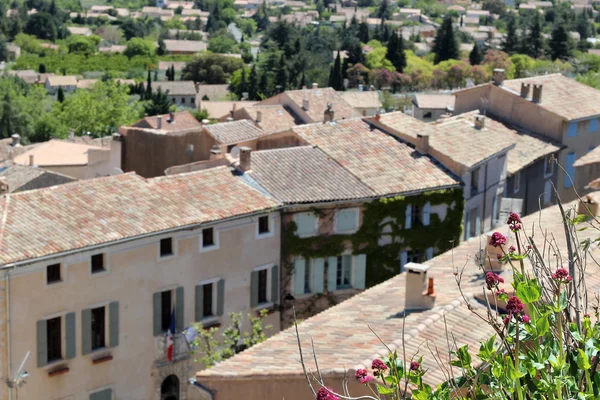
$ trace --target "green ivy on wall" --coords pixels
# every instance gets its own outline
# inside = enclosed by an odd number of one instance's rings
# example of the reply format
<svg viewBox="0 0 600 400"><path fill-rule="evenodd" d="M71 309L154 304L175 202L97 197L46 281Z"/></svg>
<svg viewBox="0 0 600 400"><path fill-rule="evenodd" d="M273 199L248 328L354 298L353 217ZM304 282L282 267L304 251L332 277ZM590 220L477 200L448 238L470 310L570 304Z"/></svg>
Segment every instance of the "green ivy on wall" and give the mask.
<svg viewBox="0 0 600 400"><path fill-rule="evenodd" d="M288 261L293 257L298 256L305 258L324 258L344 253L344 243L351 242L354 254L367 254L367 270L366 283L367 287L380 283L399 273L401 251L408 248L424 253L427 248L432 247L439 253L445 252L459 242L462 231L462 220L464 208L463 191L461 187L447 190L426 192L418 196L386 198L378 199L364 205L362 225L356 233L348 235L336 235L301 238L296 236L296 225L292 220L287 226L283 235L283 258L289 268L293 268L293 263ZM418 218L409 229L403 229L406 209L409 204L422 209L427 201L433 206L444 204L449 204L445 218L442 222L437 213L430 213L430 224L424 227ZM389 236L388 244L378 245L382 236ZM322 210L312 210L318 214L322 214ZM387 226L386 233L382 230Z"/></svg>

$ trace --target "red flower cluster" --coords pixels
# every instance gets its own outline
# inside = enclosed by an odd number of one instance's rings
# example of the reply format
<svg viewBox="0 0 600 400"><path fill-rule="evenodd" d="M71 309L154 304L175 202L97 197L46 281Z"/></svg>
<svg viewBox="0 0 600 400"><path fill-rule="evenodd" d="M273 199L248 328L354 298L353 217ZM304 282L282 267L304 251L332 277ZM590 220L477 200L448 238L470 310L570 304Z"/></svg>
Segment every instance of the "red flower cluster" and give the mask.
<svg viewBox="0 0 600 400"><path fill-rule="evenodd" d="M508 311L509 315L518 315L524 312L524 305L520 299L516 296L511 296L513 297L510 297L507 303L506 310Z"/></svg>
<svg viewBox="0 0 600 400"><path fill-rule="evenodd" d="M316 396L316 400L339 400L339 397L336 395L334 393L330 388L325 387L321 387L318 391Z"/></svg>
<svg viewBox="0 0 600 400"><path fill-rule="evenodd" d="M504 283L504 279L497 274L492 272L487 272L486 275L486 283L488 290L492 290L493 288L497 288L500 283Z"/></svg>
<svg viewBox="0 0 600 400"><path fill-rule="evenodd" d="M411 371L415 371L419 370L420 366L420 363L417 361L412 361L410 365L410 369Z"/></svg>
<svg viewBox="0 0 600 400"><path fill-rule="evenodd" d="M572 281L572 277L569 275L568 271L564 268L558 268L552 275L552 279L553 279L558 282L563 283L568 283Z"/></svg>
<svg viewBox="0 0 600 400"><path fill-rule="evenodd" d="M515 246L513 246L511 245L508 250L509 253L514 253L516 250Z"/></svg>
<svg viewBox="0 0 600 400"><path fill-rule="evenodd" d="M526 315L524 315L521 317L521 321L526 324L529 324L531 320L530 321L530 317Z"/></svg>
<svg viewBox="0 0 600 400"><path fill-rule="evenodd" d="M508 224L510 229L514 232L518 231L522 229L522 222L518 214L514 212L512 212L509 216L507 223Z"/></svg>
<svg viewBox="0 0 600 400"><path fill-rule="evenodd" d="M372 369L382 371L387 369L388 368L382 360L378 359L374 359L372 362Z"/></svg>
<svg viewBox="0 0 600 400"><path fill-rule="evenodd" d="M506 237L499 232L494 232L491 237L490 242L491 246L498 247L503 245L506 244Z"/></svg>
<svg viewBox="0 0 600 400"><path fill-rule="evenodd" d="M373 378L373 376L369 375L366 369L358 369L355 374L355 378L359 380L362 384L366 384L372 380Z"/></svg>

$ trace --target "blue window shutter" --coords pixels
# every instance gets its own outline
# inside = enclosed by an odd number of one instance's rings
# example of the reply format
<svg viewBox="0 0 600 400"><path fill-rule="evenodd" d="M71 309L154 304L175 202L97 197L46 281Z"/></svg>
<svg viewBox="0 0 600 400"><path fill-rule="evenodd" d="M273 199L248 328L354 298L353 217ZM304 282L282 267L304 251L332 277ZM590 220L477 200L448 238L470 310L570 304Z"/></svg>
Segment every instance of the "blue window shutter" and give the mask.
<svg viewBox="0 0 600 400"><path fill-rule="evenodd" d="M76 342L75 333L76 329L75 324L75 312L71 312L66 314L65 319L65 331L66 353L66 359L73 359L76 355Z"/></svg>
<svg viewBox="0 0 600 400"><path fill-rule="evenodd" d="M426 256L427 260L431 260L433 257L433 247L430 247L426 249Z"/></svg>
<svg viewBox="0 0 600 400"><path fill-rule="evenodd" d="M479 236L481 234L480 229L480 218L479 209L477 208L475 209L476 215L476 221L475 232L476 236Z"/></svg>
<svg viewBox="0 0 600 400"><path fill-rule="evenodd" d="M428 226L430 223L430 218L431 206L430 202L426 202L423 209L423 224L424 226Z"/></svg>
<svg viewBox="0 0 600 400"><path fill-rule="evenodd" d="M592 133L597 132L598 130L598 120L596 117L595 119L591 119L589 122L589 132Z"/></svg>
<svg viewBox="0 0 600 400"><path fill-rule="evenodd" d="M176 300L175 317L176 331L179 332L183 331L184 327L184 288L180 286L176 288Z"/></svg>
<svg viewBox="0 0 600 400"><path fill-rule="evenodd" d="M258 271L252 271L251 274L251 289L250 304L251 308L253 308L257 307L258 303Z"/></svg>
<svg viewBox="0 0 600 400"><path fill-rule="evenodd" d="M335 291L337 287L337 281L336 283L337 273L337 257L329 257L328 260L328 272L327 270L328 291Z"/></svg>
<svg viewBox="0 0 600 400"><path fill-rule="evenodd" d="M47 320L41 320L36 322L37 334L37 363L38 367L43 367L48 364L47 330Z"/></svg>
<svg viewBox="0 0 600 400"><path fill-rule="evenodd" d="M91 326L92 324L91 309L83 309L82 312L82 326L81 324L82 330L82 354L84 355L88 354L92 352L92 337Z"/></svg>
<svg viewBox="0 0 600 400"><path fill-rule="evenodd" d="M297 234L299 236L310 236L314 235L315 231L316 221L317 216L313 213L309 212L307 213L302 213L296 214Z"/></svg>
<svg viewBox="0 0 600 400"><path fill-rule="evenodd" d="M574 180L575 170L575 169L573 165L576 160L576 154L574 153L568 153L566 156L565 174L564 181L564 186L565 188L569 188L573 186L572 181L570 180Z"/></svg>
<svg viewBox="0 0 600 400"><path fill-rule="evenodd" d="M400 272L403 272L407 263L407 255L408 257L407 251L402 251L400 257Z"/></svg>
<svg viewBox="0 0 600 400"><path fill-rule="evenodd" d="M471 220L470 215L472 211L473 210L468 210L466 214L465 234L465 239L468 239L470 236L470 222Z"/></svg>
<svg viewBox="0 0 600 400"><path fill-rule="evenodd" d="M297 258L295 262L294 267L294 292L296 295L300 295L304 294L304 290L305 284L304 280L305 276L305 259L301 258Z"/></svg>
<svg viewBox="0 0 600 400"><path fill-rule="evenodd" d="M411 228L412 220L412 205L410 204L408 204L406 209L405 218L405 224L404 228L406 229L410 229Z"/></svg>
<svg viewBox="0 0 600 400"><path fill-rule="evenodd" d="M312 288L314 293L323 293L324 289L324 258L317 258L312 260L313 270L313 283Z"/></svg>
<svg viewBox="0 0 600 400"><path fill-rule="evenodd" d="M162 334L161 316L162 306L162 301L161 292L153 293L153 333L155 337Z"/></svg>
<svg viewBox="0 0 600 400"><path fill-rule="evenodd" d="M577 135L577 122L570 122L568 128L568 136L571 137L576 137Z"/></svg>
<svg viewBox="0 0 600 400"><path fill-rule="evenodd" d="M217 286L217 300L216 315L220 317L221 316L223 315L224 311L224 279L219 279L216 286Z"/></svg>
<svg viewBox="0 0 600 400"><path fill-rule="evenodd" d="M366 269L366 254L361 254L354 257L354 275L353 284L354 288L359 289L365 289Z"/></svg>
<svg viewBox="0 0 600 400"><path fill-rule="evenodd" d="M195 288L195 321L197 322L202 320L203 318L203 289L204 285L196 285Z"/></svg>
<svg viewBox="0 0 600 400"><path fill-rule="evenodd" d="M109 304L109 347L117 347L119 344L119 301L114 301Z"/></svg>
<svg viewBox="0 0 600 400"><path fill-rule="evenodd" d="M277 304L279 300L279 269L278 265L276 265L272 267L271 272L271 301L273 304Z"/></svg>
<svg viewBox="0 0 600 400"><path fill-rule="evenodd" d="M358 228L357 225L357 209L345 209L343 210L337 210L336 213L335 220L336 224L335 228L336 232L345 232L354 231Z"/></svg>

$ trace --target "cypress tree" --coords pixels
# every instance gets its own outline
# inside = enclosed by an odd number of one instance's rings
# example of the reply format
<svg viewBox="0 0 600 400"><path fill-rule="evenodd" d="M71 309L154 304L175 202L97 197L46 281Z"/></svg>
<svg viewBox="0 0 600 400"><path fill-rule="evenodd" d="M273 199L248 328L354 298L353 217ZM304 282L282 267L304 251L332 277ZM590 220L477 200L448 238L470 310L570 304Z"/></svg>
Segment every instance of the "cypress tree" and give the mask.
<svg viewBox="0 0 600 400"><path fill-rule="evenodd" d="M144 101L145 99L145 92L146 92L144 87L144 83L142 82L140 82L137 90L140 96L140 101Z"/></svg>
<svg viewBox="0 0 600 400"><path fill-rule="evenodd" d="M366 22L366 21L363 20L359 25L359 31L358 35L359 39L362 43L368 43L369 41L369 28Z"/></svg>
<svg viewBox="0 0 600 400"><path fill-rule="evenodd" d="M542 56L544 52L545 43L542 34L542 25L541 18L538 13L534 19L533 24L528 35L526 43L524 43L525 48L526 46L525 53L533 58L538 58Z"/></svg>
<svg viewBox="0 0 600 400"><path fill-rule="evenodd" d="M61 86L60 85L58 90L57 97L58 102L63 103L65 99L65 95L63 90Z"/></svg>
<svg viewBox="0 0 600 400"><path fill-rule="evenodd" d="M158 81L158 68L155 68L154 71L154 81Z"/></svg>
<svg viewBox="0 0 600 400"><path fill-rule="evenodd" d="M550 49L550 55L552 60L561 59L565 59L569 58L572 54L573 48L573 43L566 28L565 27L565 23L561 21L557 21L553 29L549 45Z"/></svg>
<svg viewBox="0 0 600 400"><path fill-rule="evenodd" d="M459 59L459 46L455 36L452 23L452 19L450 16L446 16L437 31L433 48L433 52L435 53L434 62L436 64L451 59Z"/></svg>
<svg viewBox="0 0 600 400"><path fill-rule="evenodd" d="M391 10L389 6L389 0L382 0L382 1L377 11L376 16L382 19L382 21L391 19Z"/></svg>
<svg viewBox="0 0 600 400"><path fill-rule="evenodd" d="M260 75L258 85L258 91L257 100L260 96L269 97L270 90L269 92L267 72L263 70Z"/></svg>
<svg viewBox="0 0 600 400"><path fill-rule="evenodd" d="M303 69L302 73L298 89L301 89L306 87L306 82L305 73Z"/></svg>
<svg viewBox="0 0 600 400"><path fill-rule="evenodd" d="M340 91L344 90L341 64L341 60L340 51L338 51L337 56L335 60L333 65L330 70L329 81L329 86L336 90L336 91Z"/></svg>
<svg viewBox="0 0 600 400"><path fill-rule="evenodd" d="M513 15L509 20L507 24L507 30L506 37L502 45L503 51L511 55L515 53L519 48L519 39L517 33L516 19Z"/></svg>
<svg viewBox="0 0 600 400"><path fill-rule="evenodd" d="M2 116L0 119L0 136L4 138L9 138L13 133L13 124L10 118L13 118L14 114L12 110L12 107L10 95L7 90L4 99L2 109Z"/></svg>
<svg viewBox="0 0 600 400"><path fill-rule="evenodd" d="M477 65L481 64L483 58L481 52L476 42L472 50L469 55L469 60L471 65Z"/></svg>
<svg viewBox="0 0 600 400"><path fill-rule="evenodd" d="M40 63L38 67L38 72L41 73L46 73L46 67L44 63Z"/></svg>
<svg viewBox="0 0 600 400"><path fill-rule="evenodd" d="M243 93L248 91L247 79L246 74L246 69L244 68L242 68L241 79L238 96L239 94L240 98Z"/></svg>
<svg viewBox="0 0 600 400"><path fill-rule="evenodd" d="M282 53L276 75L276 85L280 86L282 91L286 90L288 77L287 68L284 55Z"/></svg>
<svg viewBox="0 0 600 400"><path fill-rule="evenodd" d="M147 77L147 85L146 92L147 96L145 97L149 98L152 94L152 85L151 70L148 70Z"/></svg>
<svg viewBox="0 0 600 400"><path fill-rule="evenodd" d="M258 84L258 79L256 69L256 64L253 64L250 74L249 79L249 86L248 90L249 94L249 100L257 100Z"/></svg>
<svg viewBox="0 0 600 400"><path fill-rule="evenodd" d="M158 47L156 51L157 55L161 56L166 54L167 52L166 46L164 41L162 37L160 37L158 43Z"/></svg>
<svg viewBox="0 0 600 400"><path fill-rule="evenodd" d="M397 72L403 72L403 71L407 64L406 55L405 55L403 38L400 32L396 30L397 31L393 31L387 45L387 57L389 61L393 64Z"/></svg>

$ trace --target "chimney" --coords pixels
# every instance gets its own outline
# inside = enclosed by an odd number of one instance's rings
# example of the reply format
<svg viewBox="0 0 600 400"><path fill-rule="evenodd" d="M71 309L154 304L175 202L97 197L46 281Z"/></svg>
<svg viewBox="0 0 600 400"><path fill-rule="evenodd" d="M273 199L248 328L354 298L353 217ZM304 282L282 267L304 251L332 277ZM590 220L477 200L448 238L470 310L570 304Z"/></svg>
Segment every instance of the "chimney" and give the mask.
<svg viewBox="0 0 600 400"><path fill-rule="evenodd" d="M175 123L175 114L172 110L169 114L169 121L167 122L171 123Z"/></svg>
<svg viewBox="0 0 600 400"><path fill-rule="evenodd" d="M256 114L256 123L261 123L262 119L262 113L261 111L257 111Z"/></svg>
<svg viewBox="0 0 600 400"><path fill-rule="evenodd" d="M34 166L35 165L34 162L34 155L32 154L30 155L29 156L29 164L30 166Z"/></svg>
<svg viewBox="0 0 600 400"><path fill-rule="evenodd" d="M249 147L244 146L239 148L240 151L239 156L239 168L243 171L245 172L250 170L251 168L251 151L252 151L250 147Z"/></svg>
<svg viewBox="0 0 600 400"><path fill-rule="evenodd" d="M318 83L312 83L312 89L317 89L318 87Z"/></svg>
<svg viewBox="0 0 600 400"><path fill-rule="evenodd" d="M231 117L229 117L225 120L228 122L232 122L235 120Z"/></svg>
<svg viewBox="0 0 600 400"><path fill-rule="evenodd" d="M485 127L485 116L481 115L476 115L474 125L475 129L481 130L482 129Z"/></svg>
<svg viewBox="0 0 600 400"><path fill-rule="evenodd" d="M427 134L417 134L417 143L416 148L419 153L424 154L422 155L428 154L429 144L429 135Z"/></svg>
<svg viewBox="0 0 600 400"><path fill-rule="evenodd" d="M20 141L20 135L18 134L13 134L12 136L11 134L12 141L11 146L14 147L19 147L21 146Z"/></svg>
<svg viewBox="0 0 600 400"><path fill-rule="evenodd" d="M380 121L381 113L379 108L377 108L375 117L375 121L379 122Z"/></svg>
<svg viewBox="0 0 600 400"><path fill-rule="evenodd" d="M158 115L157 118L157 129L162 129L162 116Z"/></svg>
<svg viewBox="0 0 600 400"><path fill-rule="evenodd" d="M505 70L500 68L496 68L493 72L493 83L498 86L500 86L502 85L505 78Z"/></svg>
<svg viewBox="0 0 600 400"><path fill-rule="evenodd" d="M532 101L535 103L541 103L542 101L542 93L543 85L541 84L534 84L533 86Z"/></svg>
<svg viewBox="0 0 600 400"><path fill-rule="evenodd" d="M530 97L529 96L530 89L531 85L528 83L522 82L521 87L521 94L520 92L521 97L526 98Z"/></svg>
<svg viewBox="0 0 600 400"><path fill-rule="evenodd" d="M331 103L328 103L327 106L326 110L324 112L324 116L323 123L332 122L334 121L334 114L335 114Z"/></svg>
<svg viewBox="0 0 600 400"><path fill-rule="evenodd" d="M210 124L210 120L208 119L202 119L201 122L202 125L206 125Z"/></svg>
<svg viewBox="0 0 600 400"><path fill-rule="evenodd" d="M435 301L434 285L433 278L428 278L427 273L429 266L423 264L409 263L405 265L406 275L405 306L405 310L425 310L433 308Z"/></svg>
<svg viewBox="0 0 600 400"><path fill-rule="evenodd" d="M6 177L0 177L0 195L4 195L9 193L9 186L8 181Z"/></svg>
<svg viewBox="0 0 600 400"><path fill-rule="evenodd" d="M199 94L200 87L200 83L198 82L196 82L194 83L195 87L196 93Z"/></svg>
<svg viewBox="0 0 600 400"><path fill-rule="evenodd" d="M214 160L223 158L223 156L222 152L217 144L216 144L211 148L210 153L209 161L210 160Z"/></svg>
<svg viewBox="0 0 600 400"><path fill-rule="evenodd" d="M309 111L309 100L305 97L303 100L302 107L305 111Z"/></svg>

